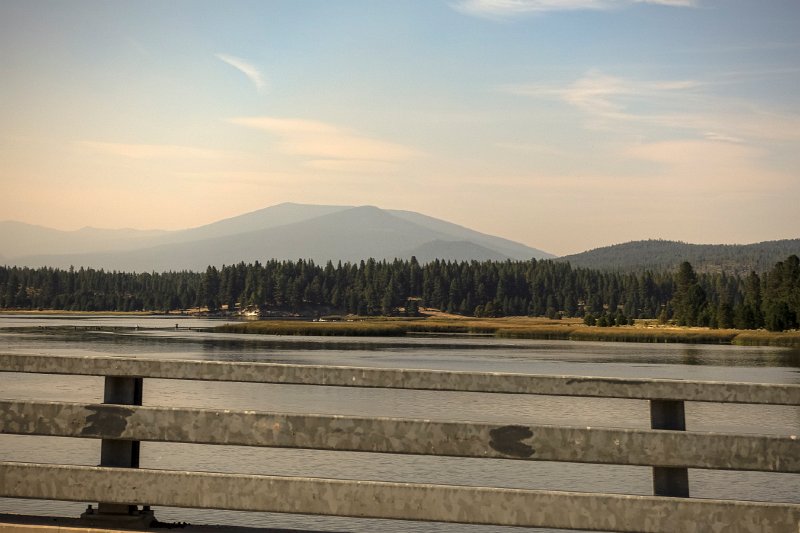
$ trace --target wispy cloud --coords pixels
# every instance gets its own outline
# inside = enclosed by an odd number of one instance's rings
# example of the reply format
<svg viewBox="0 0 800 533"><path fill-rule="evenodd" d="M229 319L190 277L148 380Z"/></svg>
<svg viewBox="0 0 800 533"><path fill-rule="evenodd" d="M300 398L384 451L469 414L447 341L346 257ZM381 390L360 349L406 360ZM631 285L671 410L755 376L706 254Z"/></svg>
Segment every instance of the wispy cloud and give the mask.
<svg viewBox="0 0 800 533"><path fill-rule="evenodd" d="M678 93L684 93L701 87L703 83L692 80L650 81L633 80L608 75L598 71L591 71L585 76L566 86L556 86L537 84L529 84L507 85L500 88L504 92L533 97L556 98L594 115L606 118L623 119L635 118L631 113L627 112L627 107L636 101L647 100L651 102L674 97Z"/></svg>
<svg viewBox="0 0 800 533"><path fill-rule="evenodd" d="M707 140L731 143L740 143L744 142L742 138L735 137L728 135L721 134L711 131L704 133L704 136Z"/></svg>
<svg viewBox="0 0 800 533"><path fill-rule="evenodd" d="M279 149L287 154L304 157L311 160L305 165L320 169L346 169L365 168L376 169L382 166L374 163L395 163L408 160L421 155L419 151L397 143L389 142L364 136L345 128L318 121L300 119L267 117L241 117L230 119L231 123L268 132L279 137Z"/></svg>
<svg viewBox="0 0 800 533"><path fill-rule="evenodd" d="M136 159L216 159L224 157L228 154L223 151L187 146L163 144L139 144L117 143L83 140L77 144L94 152Z"/></svg>
<svg viewBox="0 0 800 533"><path fill-rule="evenodd" d="M266 89L267 84L261 72L255 66L243 59L225 54L219 53L214 56L227 64L233 67L242 73L254 84L258 91L262 91Z"/></svg>
<svg viewBox="0 0 800 533"><path fill-rule="evenodd" d="M800 115L792 112L770 112L748 103L736 102L720 103L719 107L715 109L713 98L708 98L706 111L687 112L683 113L677 112L650 116L642 115L639 120L674 128L694 131L706 138L716 137L717 140L724 140L728 142L746 142L753 139L769 141L786 141L793 142L800 141Z"/></svg>
<svg viewBox="0 0 800 533"><path fill-rule="evenodd" d="M554 11L604 10L618 9L637 4L653 4L676 7L692 7L697 4L697 0L462 0L451 4L454 9L466 14L490 18L509 17L526 14Z"/></svg>
<svg viewBox="0 0 800 533"><path fill-rule="evenodd" d="M800 114L788 112L770 112L752 103L719 96L712 91L714 84L695 80L637 80L613 76L592 70L581 78L567 85L521 84L501 86L499 91L534 98L559 100L582 112L588 128L608 130L647 126L666 130L690 132L696 138L738 143L749 139L784 140L800 140Z"/></svg>

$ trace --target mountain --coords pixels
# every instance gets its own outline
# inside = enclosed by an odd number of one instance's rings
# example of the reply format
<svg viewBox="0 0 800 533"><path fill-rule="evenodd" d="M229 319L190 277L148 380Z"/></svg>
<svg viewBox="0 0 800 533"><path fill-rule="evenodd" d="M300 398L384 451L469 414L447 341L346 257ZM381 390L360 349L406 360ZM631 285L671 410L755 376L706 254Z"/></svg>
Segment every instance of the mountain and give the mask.
<svg viewBox="0 0 800 533"><path fill-rule="evenodd" d="M480 254L479 249L485 248L493 252L503 255L497 259L510 259L528 260L532 257L538 258L547 257L554 257L549 254L545 254L539 250L537 255L532 256L530 247L505 239L484 234L458 225L411 211L389 210L391 214L449 236L461 240L460 242L478 245L474 250Z"/></svg>
<svg viewBox="0 0 800 533"><path fill-rule="evenodd" d="M689 261L697 272L721 272L745 274L751 271L762 272L769 270L776 262L784 260L790 255L795 254L800 256L800 239L788 239L741 245L691 244L682 242L663 240L648 240L636 241L599 248L573 255L559 257L558 261L567 261L574 267L621 271L632 271L651 270L655 271L676 270L682 261Z"/></svg>
<svg viewBox="0 0 800 533"><path fill-rule="evenodd" d="M159 230L146 230L124 229L111 230L87 227L72 231L64 231L13 221L0 221L0 253L5 260L17 257L45 253L56 254L122 250L129 249L149 244L152 239L162 237L170 232Z"/></svg>
<svg viewBox="0 0 800 533"><path fill-rule="evenodd" d="M161 244L196 241L218 237L224 237L250 232L256 229L266 229L295 223L348 209L349 206L311 205L285 203L193 228L167 233L156 240Z"/></svg>
<svg viewBox="0 0 800 533"><path fill-rule="evenodd" d="M436 259L455 261L463 260L465 258L478 261L504 261L512 258L499 252L469 241L453 241L433 240L425 243L410 250L400 255L400 257L416 257L419 262L424 263L430 262Z"/></svg>
<svg viewBox="0 0 800 533"><path fill-rule="evenodd" d="M115 248L74 249L71 253L63 252L64 246L59 247L60 253L42 253L53 240L29 242L27 247L39 253L14 254L3 248L6 263L29 266L48 266L66 268L71 265L130 271L203 270L208 266L279 259L311 259L318 263L333 261L358 261L372 257L378 259L409 258L413 255L423 262L435 259L464 260L552 258L550 254L512 241L484 234L444 221L409 211L389 211L370 206L325 206L294 204L282 204L195 228L171 232L161 232L128 241L127 249L118 242ZM4 239L12 242L15 237L10 230Z"/></svg>

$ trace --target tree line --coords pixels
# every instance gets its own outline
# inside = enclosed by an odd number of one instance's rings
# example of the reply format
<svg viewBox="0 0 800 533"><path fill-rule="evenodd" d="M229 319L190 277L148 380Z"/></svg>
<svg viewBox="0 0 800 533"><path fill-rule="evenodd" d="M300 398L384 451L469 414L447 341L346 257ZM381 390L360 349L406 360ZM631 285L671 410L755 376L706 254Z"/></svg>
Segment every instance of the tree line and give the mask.
<svg viewBox="0 0 800 533"><path fill-rule="evenodd" d="M657 239L652 239L612 245L557 259L568 262L574 267L582 267L605 270L624 271L639 271L648 269L658 271L677 270L682 261L689 261L696 272L725 272L745 276L751 271L762 273L768 271L778 262L791 255L800 255L800 239L790 239L742 245L708 244L695 244Z"/></svg>
<svg viewBox="0 0 800 533"><path fill-rule="evenodd" d="M749 329L764 328L776 331L798 328L800 317L800 259L794 254L761 275L754 272L744 276L721 273L697 273L689 262L682 263L677 271L624 273L573 267L568 263L545 260L492 262L457 262L437 260L424 264L411 260L379 261L372 259L360 262L319 265L306 260L210 266L203 272L128 273L88 268L75 269L0 267L0 307L11 309L47 309L81 311L173 311L204 308L213 313L251 309L266 313L389 315L416 315L422 306L467 316L484 317L518 316L581 317L589 324L612 325L628 323L634 319L658 319L683 325Z"/></svg>

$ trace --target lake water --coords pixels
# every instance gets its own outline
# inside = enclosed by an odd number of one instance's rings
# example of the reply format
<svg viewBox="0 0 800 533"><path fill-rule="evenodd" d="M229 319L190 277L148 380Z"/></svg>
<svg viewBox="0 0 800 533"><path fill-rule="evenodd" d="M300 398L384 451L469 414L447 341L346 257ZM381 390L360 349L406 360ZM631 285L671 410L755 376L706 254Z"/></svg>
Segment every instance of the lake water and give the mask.
<svg viewBox="0 0 800 533"><path fill-rule="evenodd" d="M216 334L189 329L221 324L216 320L190 318L37 316L0 316L0 352L21 354L110 355L139 357L480 371L784 383L800 383L800 351L780 348L669 344L648 344L510 340L481 337L326 338ZM647 401L582 398L183 381L147 379L144 385L144 405L152 405L417 418L527 424L551 424L643 428L650 427ZM141 447L141 467L154 468L321 477L651 495L651 468L541 462L176 444L144 443ZM522 529L294 515L158 508L155 515L163 521L358 532L454 532L518 531ZM800 433L800 407L686 403L688 430L794 435ZM689 470L692 497L773 501L800 503L800 475ZM102 402L102 377L0 374L0 398ZM3 460L90 465L99 463L99 440L0 435L0 456ZM86 504L27 500L0 499L0 513L77 516Z"/></svg>

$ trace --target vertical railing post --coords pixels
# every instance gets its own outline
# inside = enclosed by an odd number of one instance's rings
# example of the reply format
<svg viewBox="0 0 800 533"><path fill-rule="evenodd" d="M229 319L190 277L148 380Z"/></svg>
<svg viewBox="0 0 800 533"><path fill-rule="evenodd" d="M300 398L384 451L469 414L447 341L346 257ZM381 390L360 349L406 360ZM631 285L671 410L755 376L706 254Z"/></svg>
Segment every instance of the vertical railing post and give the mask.
<svg viewBox="0 0 800 533"><path fill-rule="evenodd" d="M146 506L140 511L137 505L99 502L97 510L90 508L81 516L94 522L105 522L118 523L139 522L149 525L154 519L152 511ZM123 468L139 468L140 442L136 441L116 439L102 439L100 466ZM105 376L103 403L125 405L142 405L143 387L143 379L132 377Z"/></svg>
<svg viewBox="0 0 800 533"><path fill-rule="evenodd" d="M139 462L140 442L135 441L112 439L103 439L101 443L101 457L100 466L127 468L139 468ZM134 405L142 405L143 379L111 376L106 376L105 380L104 393L104 403L111 404ZM135 513L138 509L135 505L102 503L98 504L98 512L102 514L121 514L126 515Z"/></svg>
<svg viewBox="0 0 800 533"><path fill-rule="evenodd" d="M684 467L653 467L653 490L655 496L689 497L688 469ZM683 400L650 400L651 428L665 430L686 431L684 404Z"/></svg>

